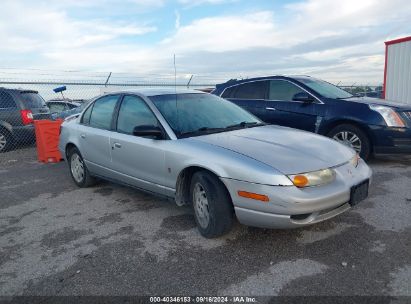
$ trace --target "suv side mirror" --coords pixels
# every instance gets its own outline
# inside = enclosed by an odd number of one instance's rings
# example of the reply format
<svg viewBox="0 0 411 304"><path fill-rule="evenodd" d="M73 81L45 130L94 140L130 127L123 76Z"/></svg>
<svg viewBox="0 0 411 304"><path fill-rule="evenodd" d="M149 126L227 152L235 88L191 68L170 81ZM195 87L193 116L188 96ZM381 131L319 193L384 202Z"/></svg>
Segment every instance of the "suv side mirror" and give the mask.
<svg viewBox="0 0 411 304"><path fill-rule="evenodd" d="M164 138L162 129L160 127L152 125L144 125L140 126L136 126L133 131L133 134L134 136L145 137L156 139L162 139Z"/></svg>
<svg viewBox="0 0 411 304"><path fill-rule="evenodd" d="M312 96L305 92L299 92L294 95L292 100L294 101L298 101L306 103L310 103L314 102L314 98Z"/></svg>

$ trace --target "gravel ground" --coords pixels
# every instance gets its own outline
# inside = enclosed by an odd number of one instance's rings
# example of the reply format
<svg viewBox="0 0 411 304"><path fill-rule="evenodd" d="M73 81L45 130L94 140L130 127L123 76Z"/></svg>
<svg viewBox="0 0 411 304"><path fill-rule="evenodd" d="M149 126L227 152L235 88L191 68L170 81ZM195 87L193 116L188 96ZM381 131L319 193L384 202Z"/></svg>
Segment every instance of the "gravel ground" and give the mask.
<svg viewBox="0 0 411 304"><path fill-rule="evenodd" d="M0 154L0 296L31 295L42 296L69 295L219 295L276 296L314 295L345 296L349 295L406 297L401 299L411 300L411 278L411 157L400 156L379 158L370 162L374 175L370 197L350 211L336 218L307 228L292 230L267 230L251 228L236 224L232 232L226 236L211 240L201 237L197 232L190 207L176 207L172 202L104 181L94 188L78 189L71 180L66 163L42 164L37 162L33 148Z"/></svg>

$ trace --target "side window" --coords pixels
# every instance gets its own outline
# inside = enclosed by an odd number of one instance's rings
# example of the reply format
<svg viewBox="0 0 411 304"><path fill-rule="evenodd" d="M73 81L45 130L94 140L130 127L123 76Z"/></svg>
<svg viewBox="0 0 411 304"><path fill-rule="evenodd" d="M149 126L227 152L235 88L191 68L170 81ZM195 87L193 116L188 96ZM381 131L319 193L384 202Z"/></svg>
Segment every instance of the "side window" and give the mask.
<svg viewBox="0 0 411 304"><path fill-rule="evenodd" d="M135 127L138 126L148 125L153 126L158 126L158 122L155 116L146 104L142 99L136 96L125 96L122 102L119 112L117 123L117 131L128 134L132 134Z"/></svg>
<svg viewBox="0 0 411 304"><path fill-rule="evenodd" d="M266 81L254 81L256 82L251 82L239 85L237 89L234 94L234 98L243 99L265 99L266 85Z"/></svg>
<svg viewBox="0 0 411 304"><path fill-rule="evenodd" d="M237 86L232 86L234 87L230 87L224 90L223 94L220 96L223 98L230 98L234 97L234 93L237 88Z"/></svg>
<svg viewBox="0 0 411 304"><path fill-rule="evenodd" d="M92 104L91 106L89 106L83 115L81 122L84 124L88 125L90 122L90 118L93 106Z"/></svg>
<svg viewBox="0 0 411 304"><path fill-rule="evenodd" d="M271 82L270 80L269 95L269 99L272 100L288 101L292 101L294 95L301 92L305 92L304 91L295 85L287 81L279 80L272 80Z"/></svg>
<svg viewBox="0 0 411 304"><path fill-rule="evenodd" d="M8 93L4 91L0 91L0 108L15 108L16 106L15 102L12 96Z"/></svg>
<svg viewBox="0 0 411 304"><path fill-rule="evenodd" d="M114 110L119 96L117 95L109 95L101 98L95 101L93 107L90 118L89 125L92 127L94 127L108 130L111 129L111 124Z"/></svg>

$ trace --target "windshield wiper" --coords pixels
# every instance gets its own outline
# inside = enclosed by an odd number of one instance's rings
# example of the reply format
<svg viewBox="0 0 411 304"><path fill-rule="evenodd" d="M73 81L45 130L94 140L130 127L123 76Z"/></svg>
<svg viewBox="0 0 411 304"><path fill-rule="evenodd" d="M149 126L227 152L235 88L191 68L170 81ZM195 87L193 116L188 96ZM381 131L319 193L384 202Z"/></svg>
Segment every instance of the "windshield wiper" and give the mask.
<svg viewBox="0 0 411 304"><path fill-rule="evenodd" d="M336 99L340 100L353 98L358 97L360 96L351 95L353 96L345 97L337 97Z"/></svg>
<svg viewBox="0 0 411 304"><path fill-rule="evenodd" d="M231 125L224 127L214 127L216 128L210 127L202 127L194 131L184 132L179 134L179 136L183 138L192 136L204 134L208 134L222 132L229 130L241 128L246 128L266 125L265 123L257 122L247 122L243 121L243 122L237 124Z"/></svg>
<svg viewBox="0 0 411 304"><path fill-rule="evenodd" d="M212 133L225 131L225 128L216 128L202 127L194 131L191 131L180 133L180 137L188 137L196 135L204 134L208 134Z"/></svg>
<svg viewBox="0 0 411 304"><path fill-rule="evenodd" d="M267 125L265 123L259 122L248 122L244 121L237 124L226 126L225 129L242 128L247 128L251 127Z"/></svg>

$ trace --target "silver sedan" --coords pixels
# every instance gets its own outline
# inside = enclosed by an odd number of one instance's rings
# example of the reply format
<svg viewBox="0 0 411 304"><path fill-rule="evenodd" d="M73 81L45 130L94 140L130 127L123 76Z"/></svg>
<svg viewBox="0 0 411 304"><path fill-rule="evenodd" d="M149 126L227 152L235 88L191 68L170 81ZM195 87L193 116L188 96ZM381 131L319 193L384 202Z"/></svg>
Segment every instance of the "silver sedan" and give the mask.
<svg viewBox="0 0 411 304"><path fill-rule="evenodd" d="M333 217L346 211L367 197L371 174L370 168L352 149L325 137L288 128L264 124L254 116L230 102L213 95L196 91L154 90L147 89L106 94L90 103L81 114L67 119L62 125L59 148L67 160L73 180L80 187L90 186L99 178L110 180L173 199L179 205L189 204L193 207L196 223L201 234L206 237L217 237L229 231L235 217L245 225L267 228L294 228L316 223Z"/></svg>

